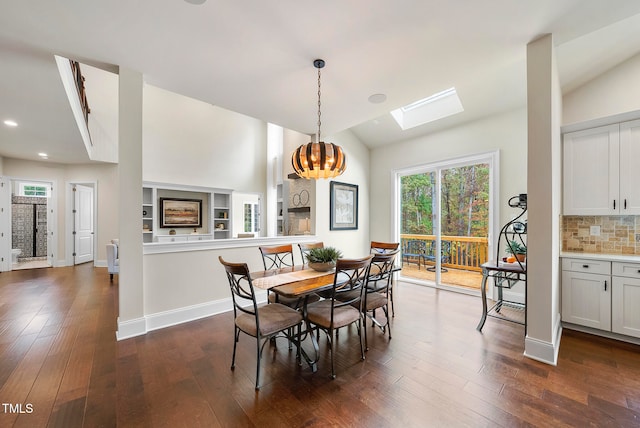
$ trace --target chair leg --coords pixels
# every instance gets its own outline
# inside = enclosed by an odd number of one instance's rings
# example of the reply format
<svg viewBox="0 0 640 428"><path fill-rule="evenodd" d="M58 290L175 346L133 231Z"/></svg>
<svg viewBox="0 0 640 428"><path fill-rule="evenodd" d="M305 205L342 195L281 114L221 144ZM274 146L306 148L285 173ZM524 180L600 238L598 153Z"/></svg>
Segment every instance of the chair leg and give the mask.
<svg viewBox="0 0 640 428"><path fill-rule="evenodd" d="M358 331L359 339L361 350L361 360L365 360L365 351L364 347L362 330L365 330L364 333L364 337L366 341L366 324L363 319L364 315L362 313L358 321Z"/></svg>
<svg viewBox="0 0 640 428"><path fill-rule="evenodd" d="M298 324L297 329L297 351L296 356L298 364L299 365L301 365L301 331L302 321Z"/></svg>
<svg viewBox="0 0 640 428"><path fill-rule="evenodd" d="M390 287L389 290L389 298L391 305L392 318L393 317L395 317L395 311L394 306L393 295L394 283L392 282Z"/></svg>
<svg viewBox="0 0 640 428"><path fill-rule="evenodd" d="M364 329L364 338L365 346L364 350L367 351L369 350L368 343L367 335L366 320L366 313L364 313L364 326L363 331ZM372 318L372 327L376 326L375 325ZM362 340L361 341L362 343Z"/></svg>
<svg viewBox="0 0 640 428"><path fill-rule="evenodd" d="M256 384L255 389L258 390L260 389L260 366L262 350L261 342L260 337L256 337L257 351L257 360L256 365L257 363L256 378Z"/></svg>
<svg viewBox="0 0 640 428"><path fill-rule="evenodd" d="M327 333L328 333L327 336L329 340L330 349L331 369L331 378L334 379L336 378L334 363L334 356L333 341L334 343L333 336L333 329L330 328Z"/></svg>
<svg viewBox="0 0 640 428"><path fill-rule="evenodd" d="M231 370L234 370L235 366L235 362L236 350L237 343L239 339L239 335L240 331L237 327L234 327L234 343L232 359Z"/></svg>
<svg viewBox="0 0 640 428"><path fill-rule="evenodd" d="M111 272L110 277L110 282L113 282L113 275Z"/></svg>
<svg viewBox="0 0 640 428"><path fill-rule="evenodd" d="M388 335L390 341L391 338L391 328L389 320L388 310L387 306L384 306L383 309L384 312L387 320L385 328L388 330Z"/></svg>

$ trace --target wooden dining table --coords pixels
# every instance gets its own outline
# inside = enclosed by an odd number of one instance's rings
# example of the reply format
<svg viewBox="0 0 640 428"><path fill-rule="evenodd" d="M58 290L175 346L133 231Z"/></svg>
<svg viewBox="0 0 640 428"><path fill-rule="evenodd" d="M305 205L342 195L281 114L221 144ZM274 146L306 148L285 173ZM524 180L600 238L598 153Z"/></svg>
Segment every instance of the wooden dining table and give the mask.
<svg viewBox="0 0 640 428"><path fill-rule="evenodd" d="M270 290L282 296L292 298L298 297L302 298L311 294L331 288L334 281L335 271L319 272L312 269L305 265L296 265L296 266L277 269L253 272L250 273L252 282L254 286L261 289Z"/></svg>
<svg viewBox="0 0 640 428"><path fill-rule="evenodd" d="M302 299L301 309L306 323L306 328L296 346L299 347L301 355L309 365L314 373L317 371L317 363L319 356L319 347L317 338L312 332L306 316L307 297L315 293L331 289L333 286L335 275L335 271L319 272L312 269L305 265L294 265L296 266L270 270L251 272L251 280L254 286L258 288L271 291L281 296L291 298L298 298ZM315 353L314 357L310 357L302 347L302 342L308 335L311 339L312 345Z"/></svg>

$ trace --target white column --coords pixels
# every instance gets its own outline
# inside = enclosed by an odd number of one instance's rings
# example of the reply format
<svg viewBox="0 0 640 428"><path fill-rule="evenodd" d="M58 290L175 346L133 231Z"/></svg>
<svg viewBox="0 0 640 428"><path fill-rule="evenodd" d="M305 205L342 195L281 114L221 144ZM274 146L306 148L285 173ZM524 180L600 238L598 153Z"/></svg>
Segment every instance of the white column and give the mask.
<svg viewBox="0 0 640 428"><path fill-rule="evenodd" d="M557 72L552 35L545 35L527 45L527 83L528 125L527 180L528 203L527 302L528 327L525 342L525 356L555 365L560 342L561 330L559 307L560 293L559 246L560 234L559 230L561 199L561 122L562 100Z"/></svg>
<svg viewBox="0 0 640 428"><path fill-rule="evenodd" d="M146 333L144 314L142 225L141 209L142 205L142 126L143 78L141 73L120 67L119 78L119 161L119 206L118 211L120 250L119 297L118 340Z"/></svg>

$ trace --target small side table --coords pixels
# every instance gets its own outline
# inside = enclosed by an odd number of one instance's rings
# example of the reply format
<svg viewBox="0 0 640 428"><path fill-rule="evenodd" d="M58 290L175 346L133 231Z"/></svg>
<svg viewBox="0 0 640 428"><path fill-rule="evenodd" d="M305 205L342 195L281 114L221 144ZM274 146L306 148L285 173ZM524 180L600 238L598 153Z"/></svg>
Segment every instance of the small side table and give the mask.
<svg viewBox="0 0 640 428"><path fill-rule="evenodd" d="M481 265L483 278L482 279L481 289L483 309L482 316L476 330L481 331L486 321L487 317L491 317L523 325L525 326L525 336L527 319L526 306L526 264L517 262L513 263L504 263L492 261ZM503 300L503 289L509 289L519 282L523 282L525 287L525 303ZM496 288L498 289L498 299L489 309L487 303L486 292L487 280L489 277L494 278ZM509 315L512 315L514 311L524 313L524 321ZM509 314L504 313L504 308L508 308Z"/></svg>

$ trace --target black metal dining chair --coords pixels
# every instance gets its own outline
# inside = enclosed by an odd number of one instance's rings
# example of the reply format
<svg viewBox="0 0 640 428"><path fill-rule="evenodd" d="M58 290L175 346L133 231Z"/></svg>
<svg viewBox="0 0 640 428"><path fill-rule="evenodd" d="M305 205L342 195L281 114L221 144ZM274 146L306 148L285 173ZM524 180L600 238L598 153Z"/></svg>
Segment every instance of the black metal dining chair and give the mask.
<svg viewBox="0 0 640 428"><path fill-rule="evenodd" d="M387 332L390 341L391 337L391 330L388 306L391 296L391 287L393 271L395 266L395 260L399 251L397 248L395 251L375 254L371 262L368 281L363 298L362 307L362 311L365 316L371 319L372 325L380 328L383 333ZM385 318L383 323L376 315L376 309L381 309L384 313ZM364 329L365 350L368 350L367 329Z"/></svg>
<svg viewBox="0 0 640 428"><path fill-rule="evenodd" d="M333 335L339 328L357 323L361 352L361 359L365 360L362 330L363 324L363 317L361 303L365 288L367 284L370 266L373 254L363 258L355 259L337 259L333 285L328 298L307 305L306 312L306 320L308 324L308 330L311 331L313 325L326 333L330 347L331 361L331 377L335 379L335 342L338 338Z"/></svg>
<svg viewBox="0 0 640 428"><path fill-rule="evenodd" d="M286 245L272 246L262 246L258 247L261 253L264 269L265 270L269 270L278 269L284 267L290 267L294 266L293 251L291 244L284 244ZM268 301L272 303L277 302L294 308L298 307L301 299L281 297L270 291L268 293Z"/></svg>
<svg viewBox="0 0 640 428"><path fill-rule="evenodd" d="M282 304L274 303L262 306L258 306L247 263L230 263L219 257L220 263L224 266L230 286L233 301L234 319L234 343L231 369L234 370L237 344L241 332L256 338L256 353L257 357L256 370L256 380L255 389L260 390L260 364L264 346L272 339L279 337L285 337L291 342L293 329L297 327L296 341L299 345L301 326L303 318L300 312ZM298 344L297 358L300 359L300 348Z"/></svg>
<svg viewBox="0 0 640 428"><path fill-rule="evenodd" d="M264 267L265 270L270 270L285 267L290 267L294 266L292 244L284 244L286 245L272 246L262 246L258 247L261 253Z"/></svg>
<svg viewBox="0 0 640 428"><path fill-rule="evenodd" d="M308 263L306 257L310 250L316 248L324 248L324 246L323 242L317 242L313 243L300 243L298 244L303 264L307 264Z"/></svg>
<svg viewBox="0 0 640 428"><path fill-rule="evenodd" d="M265 270L279 269L285 267L294 267L293 249L291 244L284 244L286 245L272 246L262 246L258 247L261 253L264 267ZM269 291L268 294L268 301L271 303L280 303L298 310L302 304L304 299L300 298L293 298L281 296L273 292ZM321 298L316 295L310 295L306 297L307 302L317 301Z"/></svg>
<svg viewBox="0 0 640 428"><path fill-rule="evenodd" d="M399 243L391 243L383 242L371 241L370 246L370 251L372 254L379 253L385 253L394 251L398 249L399 247Z"/></svg>
<svg viewBox="0 0 640 428"><path fill-rule="evenodd" d="M399 247L400 243L396 243L394 242L390 243L384 242L371 241L370 246L370 251L372 254L387 253L397 251ZM391 308L392 316L395 316L394 299L393 301L394 282L392 278L388 293L389 299L391 303ZM375 270L375 265L371 267Z"/></svg>

